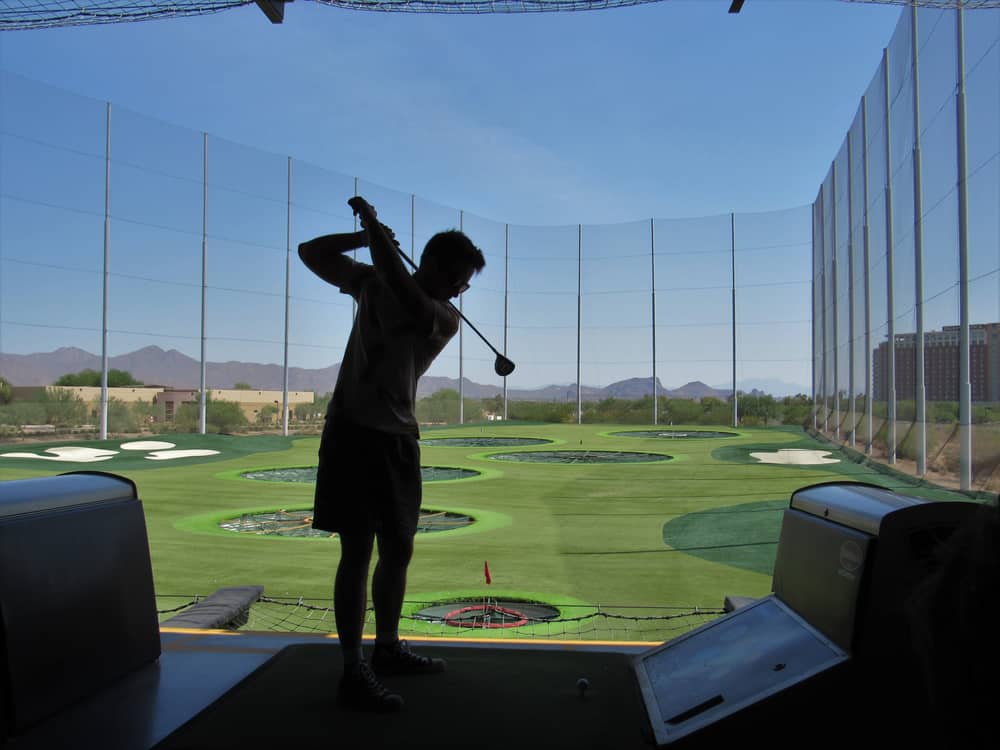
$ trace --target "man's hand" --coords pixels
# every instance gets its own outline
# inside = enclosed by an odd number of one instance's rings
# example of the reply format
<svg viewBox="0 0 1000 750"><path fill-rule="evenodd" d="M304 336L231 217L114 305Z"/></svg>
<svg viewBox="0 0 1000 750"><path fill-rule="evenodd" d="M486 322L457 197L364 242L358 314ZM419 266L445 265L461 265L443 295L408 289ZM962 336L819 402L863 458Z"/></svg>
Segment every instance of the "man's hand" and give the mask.
<svg viewBox="0 0 1000 750"><path fill-rule="evenodd" d="M362 224L368 228L368 223L377 220L377 215L375 210L362 196L355 196L348 200L348 202L354 212L360 219Z"/></svg>
<svg viewBox="0 0 1000 750"><path fill-rule="evenodd" d="M378 221L375 209L362 196L355 196L348 200L348 203L359 218L368 236L367 244L371 247L377 242L373 238L381 232L393 247L399 248L400 246L393 230L385 224Z"/></svg>
<svg viewBox="0 0 1000 750"><path fill-rule="evenodd" d="M390 227L383 223L379 222L382 229L385 233L387 237L391 240L393 244L399 247L399 242L395 235L394 231Z"/></svg>

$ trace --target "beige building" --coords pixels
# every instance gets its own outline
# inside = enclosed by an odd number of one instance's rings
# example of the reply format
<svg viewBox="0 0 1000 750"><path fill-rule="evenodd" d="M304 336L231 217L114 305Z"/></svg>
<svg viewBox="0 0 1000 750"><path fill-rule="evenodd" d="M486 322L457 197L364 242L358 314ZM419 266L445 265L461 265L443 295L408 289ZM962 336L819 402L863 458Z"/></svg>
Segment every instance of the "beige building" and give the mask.
<svg viewBox="0 0 1000 750"><path fill-rule="evenodd" d="M108 398L124 402L148 402L162 407L162 418L166 421L173 421L177 408L184 403L197 403L199 395L199 389L177 389L161 387L112 387L108 388ZM249 421L256 421L260 410L267 406L275 406L280 412L283 399L283 390L222 389L208 389L209 400L237 402ZM101 396L101 387L55 386L16 386L11 389L13 398L17 400L29 400L43 392L70 392L88 404L99 405ZM314 403L314 393L310 391L288 391L289 409L293 410L296 405Z"/></svg>
<svg viewBox="0 0 1000 750"><path fill-rule="evenodd" d="M43 392L70 392L86 403L100 403L101 387L59 386L13 386L12 391L12 398L16 400L28 400ZM157 403L157 396L165 390L161 387L130 386L124 387L108 388L109 398L113 398L123 402L134 402L143 401L153 403Z"/></svg>
<svg viewBox="0 0 1000 750"><path fill-rule="evenodd" d="M283 390L221 389L208 389L208 400L233 402L238 403L248 420L255 421L261 409L267 406L276 406L280 413L283 400ZM194 403L198 401L199 389L163 389L157 397L157 403L162 403L164 407L164 416L166 421L172 421L177 408L184 403ZM288 391L289 410L293 410L297 404L310 404L314 402L314 393L310 391Z"/></svg>

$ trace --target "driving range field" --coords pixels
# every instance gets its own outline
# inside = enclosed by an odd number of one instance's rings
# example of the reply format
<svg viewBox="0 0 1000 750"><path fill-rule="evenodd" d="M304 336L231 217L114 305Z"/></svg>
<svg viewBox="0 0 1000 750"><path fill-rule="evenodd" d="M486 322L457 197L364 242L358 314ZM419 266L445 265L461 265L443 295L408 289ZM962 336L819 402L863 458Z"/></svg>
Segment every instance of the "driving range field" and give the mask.
<svg viewBox="0 0 1000 750"><path fill-rule="evenodd" d="M927 499L964 499L960 495L909 483L902 477L850 461L833 446L816 441L799 428L744 428L611 425L494 424L424 429L421 437L422 465L436 473L425 474L423 508L432 526L417 537L404 614L412 614L428 603L489 599L544 602L558 609L562 620L588 617L595 612L625 612L635 621L697 611L716 617L727 595L758 597L769 593L782 513L795 489L824 481L863 481ZM248 628L264 629L335 630L328 610L339 549L336 536L306 536L313 489L308 471L316 465L319 437L246 436L177 434L145 439L0 445L0 481L85 470L111 472L134 480L144 507L159 609L168 610L227 586L262 585L266 597L289 602L307 602L317 609L284 607L269 621L251 618ZM531 625L524 634L628 640L648 637L623 620L622 627L596 633ZM272 517L275 511L302 511L283 534L223 529L249 517ZM664 630L683 631L705 620L680 618ZM444 634L416 621L413 633ZM523 461L525 453L557 462ZM487 560L493 583L484 580Z"/></svg>

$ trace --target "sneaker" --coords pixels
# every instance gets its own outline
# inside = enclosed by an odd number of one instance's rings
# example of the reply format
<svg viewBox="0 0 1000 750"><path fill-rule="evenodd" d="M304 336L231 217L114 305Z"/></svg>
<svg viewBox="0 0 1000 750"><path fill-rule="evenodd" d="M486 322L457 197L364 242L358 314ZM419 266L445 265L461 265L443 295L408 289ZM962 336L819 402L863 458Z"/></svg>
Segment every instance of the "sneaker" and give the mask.
<svg viewBox="0 0 1000 750"><path fill-rule="evenodd" d="M403 700L401 696L390 692L376 677L369 666L365 663L361 663L355 670L345 671L340 681L338 691L338 702L343 706L355 709L378 712L397 712L403 707Z"/></svg>
<svg viewBox="0 0 1000 750"><path fill-rule="evenodd" d="M381 675L422 674L438 673L445 671L446 663L444 659L418 655L411 651L406 640L399 640L391 646L384 646L376 645L371 660L372 670Z"/></svg>

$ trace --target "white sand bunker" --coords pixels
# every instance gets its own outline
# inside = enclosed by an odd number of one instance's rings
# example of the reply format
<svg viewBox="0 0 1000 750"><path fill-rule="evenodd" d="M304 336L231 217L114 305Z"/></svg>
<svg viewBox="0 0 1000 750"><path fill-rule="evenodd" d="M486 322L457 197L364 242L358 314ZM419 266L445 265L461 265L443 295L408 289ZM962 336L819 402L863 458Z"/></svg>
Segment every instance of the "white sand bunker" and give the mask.
<svg viewBox="0 0 1000 750"><path fill-rule="evenodd" d="M184 450L160 450L154 451L145 457L146 459L159 461L179 458L218 455L219 451L207 449L188 449Z"/></svg>
<svg viewBox="0 0 1000 750"><path fill-rule="evenodd" d="M834 458L829 458L830 451L802 449L780 449L776 452L753 452L749 455L762 463L775 464L798 465L812 465L837 463L841 460Z"/></svg>
<svg viewBox="0 0 1000 750"><path fill-rule="evenodd" d="M0 454L0 457L17 458L29 458L47 461L86 463L108 461L120 452L115 450L73 446L46 448L43 453L15 452ZM171 450L176 446L172 443L159 441L133 441L120 444L120 448L127 451L149 451L145 458L151 460L162 461L181 458L218 455L220 451L208 449Z"/></svg>
<svg viewBox="0 0 1000 750"><path fill-rule="evenodd" d="M133 441L120 444L120 448L124 450L132 450L136 451L143 450L154 451L171 449L175 447L174 443L159 441Z"/></svg>
<svg viewBox="0 0 1000 750"><path fill-rule="evenodd" d="M82 463L106 461L117 455L119 451L84 447L67 446L45 449L44 453L53 455L45 455L25 452L9 453L0 454L0 457L21 458L31 458L49 461L76 462Z"/></svg>

